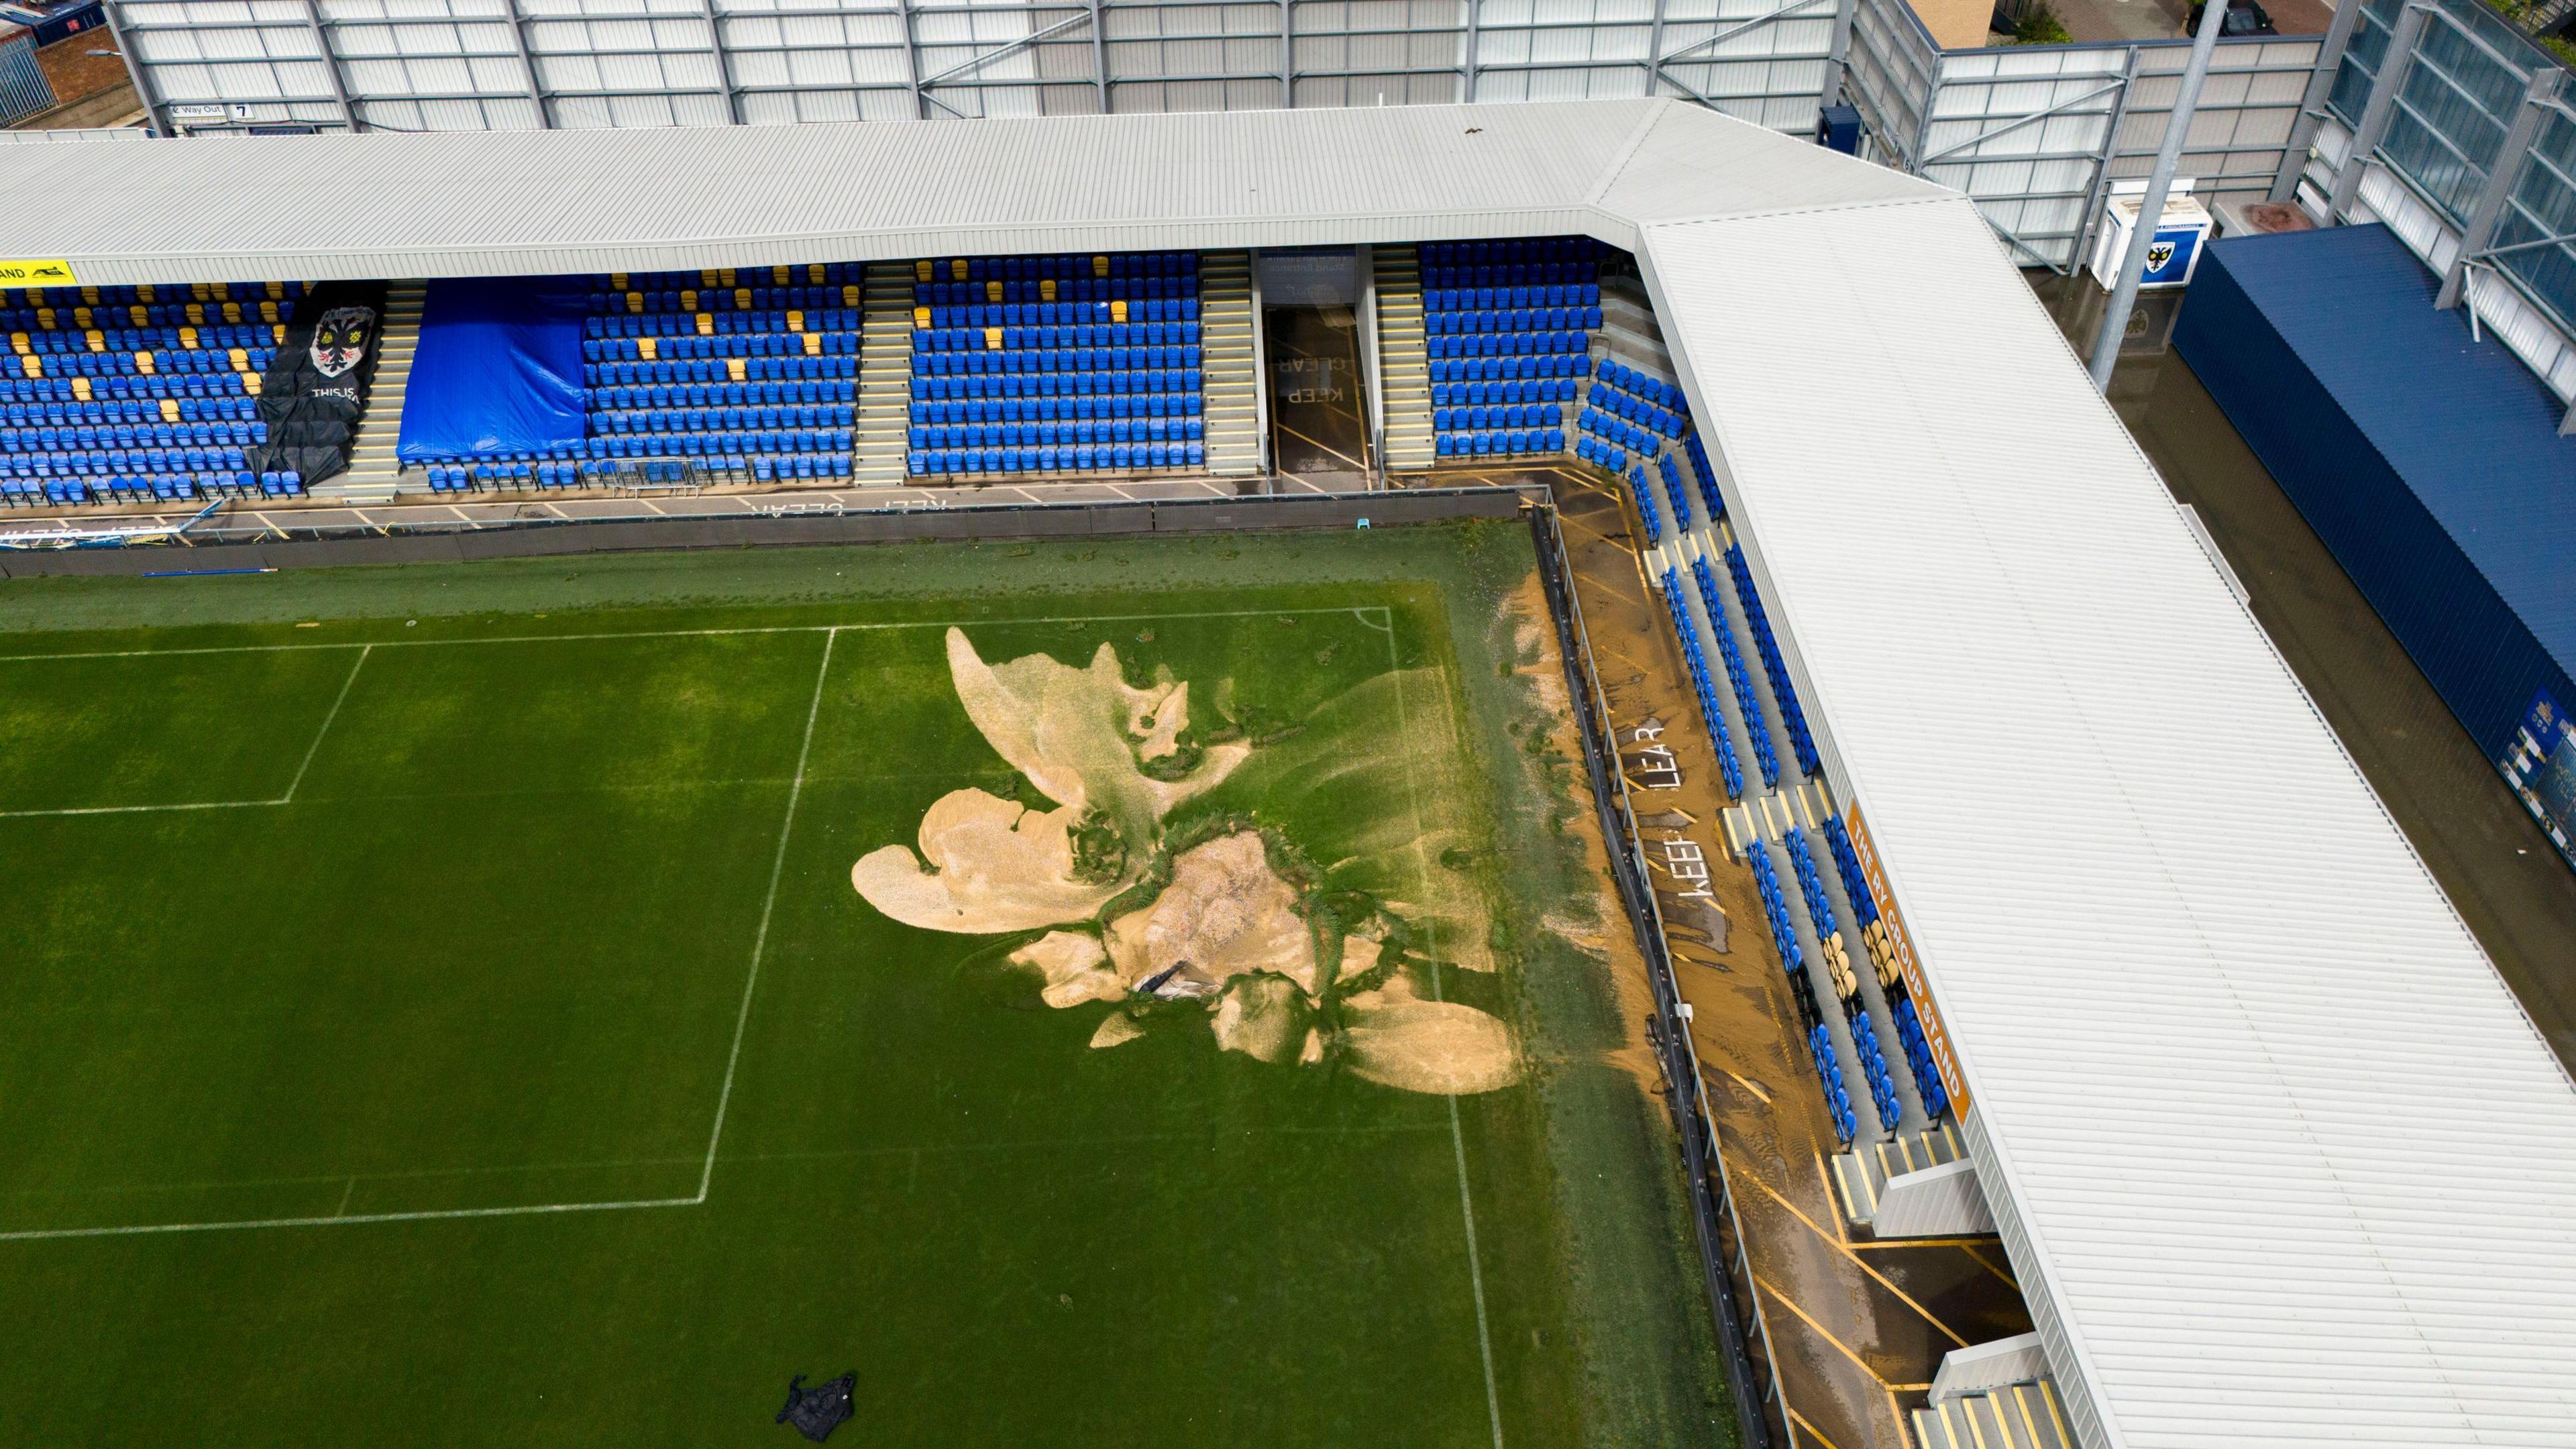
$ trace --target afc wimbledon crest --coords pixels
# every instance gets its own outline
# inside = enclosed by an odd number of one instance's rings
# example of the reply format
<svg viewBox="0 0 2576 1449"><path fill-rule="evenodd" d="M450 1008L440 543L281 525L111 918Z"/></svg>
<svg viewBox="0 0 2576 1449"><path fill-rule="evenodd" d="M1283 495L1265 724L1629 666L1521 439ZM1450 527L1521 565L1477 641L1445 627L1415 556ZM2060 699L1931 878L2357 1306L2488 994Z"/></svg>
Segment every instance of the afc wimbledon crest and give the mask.
<svg viewBox="0 0 2576 1449"><path fill-rule="evenodd" d="M362 307L333 308L323 314L316 325L309 355L316 371L326 379L342 376L360 363L365 356L376 324L376 315L373 309Z"/></svg>
<svg viewBox="0 0 2576 1449"><path fill-rule="evenodd" d="M2161 271L2172 261L2176 250L2176 244L2169 241L2158 240L2150 243L2147 253L2147 271L2152 272Z"/></svg>
<svg viewBox="0 0 2576 1449"><path fill-rule="evenodd" d="M822 1444L840 1424L854 1416L853 1396L856 1376L854 1370L823 1385L805 1388L802 1374L792 1377L787 1402L775 1417L775 1422L789 1424L810 1441Z"/></svg>

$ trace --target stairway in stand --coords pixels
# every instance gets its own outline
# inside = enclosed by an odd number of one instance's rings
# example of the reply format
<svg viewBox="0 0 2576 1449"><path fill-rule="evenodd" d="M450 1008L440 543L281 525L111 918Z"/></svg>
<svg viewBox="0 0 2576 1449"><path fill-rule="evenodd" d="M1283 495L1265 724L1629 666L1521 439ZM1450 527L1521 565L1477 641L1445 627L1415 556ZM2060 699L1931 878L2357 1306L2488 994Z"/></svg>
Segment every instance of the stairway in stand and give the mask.
<svg viewBox="0 0 2576 1449"><path fill-rule="evenodd" d="M857 419L852 461L852 481L859 486L894 486L907 483L915 264L903 261L881 261L867 264L862 300L863 319Z"/></svg>
<svg viewBox="0 0 2576 1449"><path fill-rule="evenodd" d="M1961 1394L1939 1403L1914 1410L1910 1418L1919 1449L2075 1449L2076 1444L2051 1381L2041 1378L1979 1392Z"/></svg>
<svg viewBox="0 0 2576 1449"><path fill-rule="evenodd" d="M1383 405L1384 463L1388 473L1422 473L1434 467L1436 456L1418 252L1411 246L1382 246L1372 249Z"/></svg>
<svg viewBox="0 0 2576 1449"><path fill-rule="evenodd" d="M1215 476L1255 477L1262 472L1258 392L1262 382L1255 354L1249 254L1241 251L1210 251L1201 256L1200 303L1206 470Z"/></svg>
<svg viewBox="0 0 2576 1449"><path fill-rule="evenodd" d="M415 279L389 283L386 311L378 335L379 356L367 407L353 433L349 471L312 488L313 498L356 504L377 504L391 501L400 487L400 466L396 453L408 379L418 343L426 283Z"/></svg>

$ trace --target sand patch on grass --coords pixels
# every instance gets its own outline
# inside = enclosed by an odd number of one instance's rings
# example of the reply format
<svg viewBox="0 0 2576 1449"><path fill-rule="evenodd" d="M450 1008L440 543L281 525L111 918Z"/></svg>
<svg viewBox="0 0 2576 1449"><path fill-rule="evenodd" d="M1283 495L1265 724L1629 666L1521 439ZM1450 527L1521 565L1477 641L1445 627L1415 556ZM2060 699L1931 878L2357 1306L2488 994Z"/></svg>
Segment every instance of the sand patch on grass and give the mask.
<svg viewBox="0 0 2576 1449"><path fill-rule="evenodd" d="M1046 936L1011 953L1009 962L1036 968L1046 979L1041 998L1051 1007L1066 1008L1088 1000L1119 1001L1127 995L1129 985L1107 966L1107 956L1099 940L1088 935L1054 930Z"/></svg>
<svg viewBox="0 0 2576 1449"><path fill-rule="evenodd" d="M1408 975L1400 973L1379 990L1355 994L1345 1001L1345 1044L1354 1072L1364 1079L1401 1090L1444 1095L1464 1095L1500 1089L1519 1079L1519 1063L1508 1026L1496 1017L1464 1004L1422 998Z"/></svg>
<svg viewBox="0 0 2576 1449"><path fill-rule="evenodd" d="M1217 785L1248 756L1249 746L1238 742L1209 748L1189 772L1169 782L1147 777L1139 762L1172 754L1187 722L1187 686L1162 675L1146 690L1127 685L1113 647L1103 642L1086 668L1068 667L1042 652L992 666L981 659L963 631L952 626L945 637L952 678L968 717L996 751L1058 808L1039 812L976 788L952 792L931 805L918 832L919 857L896 843L862 857L851 870L854 888L887 916L918 928L972 934L1011 932L1087 919L1141 877L1159 822L1178 804ZM1104 824L1124 849L1115 868L1079 869L1072 832Z"/></svg>
<svg viewBox="0 0 2576 1449"><path fill-rule="evenodd" d="M1215 990L1241 974L1276 973L1310 996L1318 990L1316 953L1306 921L1297 912L1297 893L1271 869L1261 835L1248 830L1199 844L1174 859L1171 882L1148 908L1121 916L1107 931L1107 951L1119 975L1133 984L1178 968L1176 980Z"/></svg>
<svg viewBox="0 0 2576 1449"><path fill-rule="evenodd" d="M1220 1047L1269 1062L1285 1063L1296 1058L1309 1013L1307 997L1293 982L1278 976L1256 975L1235 978L1220 999L1210 1025Z"/></svg>

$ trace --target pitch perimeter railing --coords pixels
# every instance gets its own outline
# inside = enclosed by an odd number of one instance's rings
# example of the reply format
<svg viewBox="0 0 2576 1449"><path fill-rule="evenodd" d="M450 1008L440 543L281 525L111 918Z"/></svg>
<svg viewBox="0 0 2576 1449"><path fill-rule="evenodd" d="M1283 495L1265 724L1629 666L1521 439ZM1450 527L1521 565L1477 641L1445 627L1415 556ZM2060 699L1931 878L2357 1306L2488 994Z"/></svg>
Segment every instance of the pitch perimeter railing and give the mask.
<svg viewBox="0 0 2576 1449"><path fill-rule="evenodd" d="M1746 1449L1770 1449L1771 1414L1779 1414L1780 1444L1794 1444L1767 1324L1764 1319L1705 1083L1689 1032L1690 1008L1683 1002L1665 943L1663 918L1652 886L1623 770L1616 768L1615 726L1605 702L1552 499L1533 499L1528 509L1542 585L1554 620L1610 866L1647 969L1656 1005L1649 1030L1684 1153L1708 1292ZM1757 1367L1752 1348L1758 1341L1761 1357Z"/></svg>

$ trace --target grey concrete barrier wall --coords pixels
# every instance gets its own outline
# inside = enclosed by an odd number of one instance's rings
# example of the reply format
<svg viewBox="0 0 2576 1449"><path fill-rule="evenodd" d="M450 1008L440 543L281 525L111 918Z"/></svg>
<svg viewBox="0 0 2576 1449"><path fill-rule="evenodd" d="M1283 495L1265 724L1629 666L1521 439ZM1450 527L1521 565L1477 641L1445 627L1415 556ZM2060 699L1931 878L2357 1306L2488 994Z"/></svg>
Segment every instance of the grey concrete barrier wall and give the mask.
<svg viewBox="0 0 2576 1449"><path fill-rule="evenodd" d="M780 514L748 512L732 516L574 521L547 519L414 531L316 531L313 535L205 541L186 546L139 546L0 552L0 577L127 575L442 562L620 552L850 544L929 540L965 541L1358 528L1516 515L1526 501L1546 503L1546 489L1535 487L1413 490L1350 495L1288 495L1223 499Z"/></svg>

